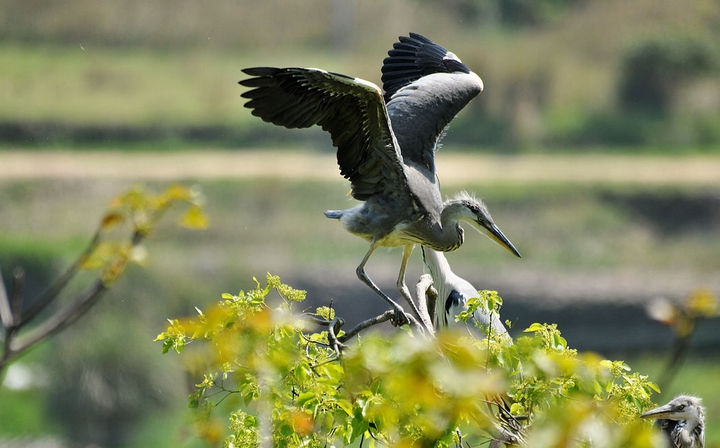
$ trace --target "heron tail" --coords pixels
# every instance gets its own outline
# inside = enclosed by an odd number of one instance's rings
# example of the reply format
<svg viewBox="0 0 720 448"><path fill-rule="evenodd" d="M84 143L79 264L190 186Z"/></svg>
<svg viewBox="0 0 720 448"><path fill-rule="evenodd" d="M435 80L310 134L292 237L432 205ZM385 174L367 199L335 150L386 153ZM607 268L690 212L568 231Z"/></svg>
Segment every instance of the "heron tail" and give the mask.
<svg viewBox="0 0 720 448"><path fill-rule="evenodd" d="M340 219L343 215L343 211L341 210L328 210L324 212L324 213L327 218L334 219Z"/></svg>

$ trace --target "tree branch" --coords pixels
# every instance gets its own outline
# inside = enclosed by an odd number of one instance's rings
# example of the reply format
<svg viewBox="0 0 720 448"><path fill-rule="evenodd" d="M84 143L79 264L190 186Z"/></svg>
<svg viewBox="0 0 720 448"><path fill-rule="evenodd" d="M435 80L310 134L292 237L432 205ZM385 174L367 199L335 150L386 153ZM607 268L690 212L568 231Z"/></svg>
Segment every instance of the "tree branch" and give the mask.
<svg viewBox="0 0 720 448"><path fill-rule="evenodd" d="M79 301L54 314L43 323L29 335L19 339L13 338L8 338L7 348L0 365L0 370L13 359L26 351L36 344L73 323L91 308L108 288L101 280L97 280L92 286L85 290Z"/></svg>
<svg viewBox="0 0 720 448"><path fill-rule="evenodd" d="M350 339L356 335L361 331L365 329L378 324L392 319L395 315L395 310L387 310L382 314L366 320L359 323L343 335L337 338L339 342L343 343Z"/></svg>
<svg viewBox="0 0 720 448"><path fill-rule="evenodd" d="M52 302L67 285L72 278L76 275L87 256L91 254L99 242L101 231L99 228L90 243L83 252L69 268L34 301L21 320L18 324L18 328L20 328L32 320Z"/></svg>
<svg viewBox="0 0 720 448"><path fill-rule="evenodd" d="M4 281L1 270L0 271L0 321L5 331L14 327L15 323L14 315L8 294L5 286Z"/></svg>
<svg viewBox="0 0 720 448"><path fill-rule="evenodd" d="M12 360L43 340L72 324L89 310L110 286L101 277L83 292L75 302L50 316L29 334L20 338L16 337L18 330L37 316L44 309L57 298L60 293L80 269L86 257L91 254L100 241L100 229L82 254L64 274L42 293L28 312L22 315L19 308L22 301L22 289L19 285L14 292L12 304L8 300L4 285L0 285L0 314L5 332L4 350L0 359L0 372L4 369ZM139 245L146 235L137 231L132 234L131 243L133 247ZM17 284L22 284L21 275L16 275ZM6 321L11 324L7 326Z"/></svg>

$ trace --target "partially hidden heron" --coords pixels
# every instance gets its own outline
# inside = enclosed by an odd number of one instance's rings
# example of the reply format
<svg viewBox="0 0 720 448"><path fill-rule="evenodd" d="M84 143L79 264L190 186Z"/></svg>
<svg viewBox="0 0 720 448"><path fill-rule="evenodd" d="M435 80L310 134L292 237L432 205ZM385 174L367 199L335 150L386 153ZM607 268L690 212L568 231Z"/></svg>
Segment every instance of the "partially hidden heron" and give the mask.
<svg viewBox="0 0 720 448"><path fill-rule="evenodd" d="M697 397L686 395L679 395L666 404L641 414L641 418L656 418L655 424L664 434L671 448L703 448L705 443L704 422L704 412L701 399Z"/></svg>
<svg viewBox="0 0 720 448"><path fill-rule="evenodd" d="M440 331L445 328L457 328L462 324L456 321L455 316L467 309L468 300L479 295L478 290L468 281L453 272L443 252L439 252L432 249L421 246L424 264L432 280L432 285L437 293L434 306L427 308L432 309L431 316L436 331ZM479 307L473 314L473 318L482 330L487 334L493 333L509 343L513 343L507 330L497 313L490 312Z"/></svg>
<svg viewBox="0 0 720 448"><path fill-rule="evenodd" d="M456 114L484 88L481 79L453 54L420 35L412 33L395 44L383 66L385 94L373 83L346 75L310 68L253 67L242 71L251 77L238 82L252 89L242 94L253 114L268 122L289 128L305 128L318 125L331 134L341 175L350 181L352 197L363 202L350 209L325 211L327 217L340 220L346 230L369 241L371 246L356 269L357 276L395 310L396 325L410 320L401 306L376 286L365 271L366 262L378 247L404 247L403 256L397 280L398 288L416 315L422 317L413 301L404 279L408 259L415 244L421 244L439 251L456 250L463 242L463 230L459 223L464 221L488 235L518 257L519 253L497 226L482 213L485 209L478 201L456 198L443 202L435 172L434 153L443 131Z"/></svg>

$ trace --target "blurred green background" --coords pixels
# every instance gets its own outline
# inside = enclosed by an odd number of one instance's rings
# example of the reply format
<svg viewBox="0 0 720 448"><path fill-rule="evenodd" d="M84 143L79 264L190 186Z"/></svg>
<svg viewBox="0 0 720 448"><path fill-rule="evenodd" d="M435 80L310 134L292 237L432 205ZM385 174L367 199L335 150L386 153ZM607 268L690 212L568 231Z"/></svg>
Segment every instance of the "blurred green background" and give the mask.
<svg viewBox="0 0 720 448"><path fill-rule="evenodd" d="M419 32L450 49L483 78L487 89L453 121L438 160L445 195L467 188L486 200L498 224L525 256L520 262L472 232L461 249L448 256L455 270L481 288L497 289L505 299L504 314L518 332L534 321L558 322L570 345L628 361L635 370L660 378L673 346L673 331L649 318L645 309L659 297L679 304L699 287L720 293L720 3L710 0L551 0L263 1L128 0L124 2L0 0L0 263L5 280L16 265L28 271L27 296L32 297L84 248L111 197L140 181L162 186L173 180L198 185L204 192L212 226L201 234L167 227L147 243L151 261L147 269L133 268L88 316L14 365L0 390L0 446L197 447L185 401L189 383L171 355L163 356L153 339L168 318L185 315L227 293L249 288L269 270L293 286L307 289L311 305L332 303L352 323L383 307L355 277L354 269L368 246L323 217L322 210L350 206L347 183L332 170L334 154L327 135L318 130L288 131L260 122L242 107L241 68L258 65L319 67L379 82L381 61L398 35ZM681 391L702 396L708 407L708 444L720 445L719 341L718 318L699 322L687 362L657 402ZM391 292L401 253L386 251L373 257L367 271ZM317 157L328 162L327 176L311 172ZM513 174L529 164L538 171L524 178ZM239 175L229 164L257 162ZM420 275L419 257L415 256L408 279ZM496 173L479 175L491 160ZM298 171L278 167L288 159Z"/></svg>

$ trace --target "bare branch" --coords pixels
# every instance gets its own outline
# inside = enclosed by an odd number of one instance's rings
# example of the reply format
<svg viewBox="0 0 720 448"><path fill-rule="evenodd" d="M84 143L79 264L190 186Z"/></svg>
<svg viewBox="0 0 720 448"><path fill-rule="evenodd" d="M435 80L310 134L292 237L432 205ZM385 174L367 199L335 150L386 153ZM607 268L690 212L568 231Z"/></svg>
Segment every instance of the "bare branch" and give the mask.
<svg viewBox="0 0 720 448"><path fill-rule="evenodd" d="M15 337L16 332L25 324L31 320L56 298L62 290L78 272L86 256L92 252L99 241L100 230L98 230L90 245L68 270L52 285L46 290L36 302L34 307L20 319L19 314L14 326L11 331L6 331L4 344L5 350L0 361L0 371L4 368L9 362L41 341L72 324L89 310L109 287L103 280L99 279L84 291L74 303L55 313L29 334L19 339ZM140 244L145 235L135 231L132 238L132 245L136 246Z"/></svg>
<svg viewBox="0 0 720 448"><path fill-rule="evenodd" d="M25 269L18 267L13 270L13 283L12 296L10 301L10 305L14 322L19 323L22 319L22 308L24 296L25 276Z"/></svg>
<svg viewBox="0 0 720 448"><path fill-rule="evenodd" d="M84 292L81 299L77 302L54 314L43 323L29 335L19 339L13 338L9 342L6 352L0 366L0 370L13 359L26 351L36 344L73 323L84 314L97 302L100 297L108 288L102 281L98 280Z"/></svg>
<svg viewBox="0 0 720 448"><path fill-rule="evenodd" d="M71 266L33 302L30 308L24 315L22 320L18 325L18 329L33 319L53 301L76 274L79 270L86 257L91 254L99 242L101 231L99 228L93 238L87 247Z"/></svg>
<svg viewBox="0 0 720 448"><path fill-rule="evenodd" d="M387 310L382 314L366 320L361 322L354 327L346 333L337 339L341 342L345 342L353 337L363 330L370 327L392 319L395 315L395 310Z"/></svg>
<svg viewBox="0 0 720 448"><path fill-rule="evenodd" d="M2 275L2 273L0 270L0 321L2 325L6 332L7 331L15 326L14 315L7 292Z"/></svg>
<svg viewBox="0 0 720 448"><path fill-rule="evenodd" d="M337 335L341 328L345 323L342 318L335 318L328 324L328 338L331 343L334 350L337 356L340 357L341 355L341 349L345 348L345 346L340 340Z"/></svg>

